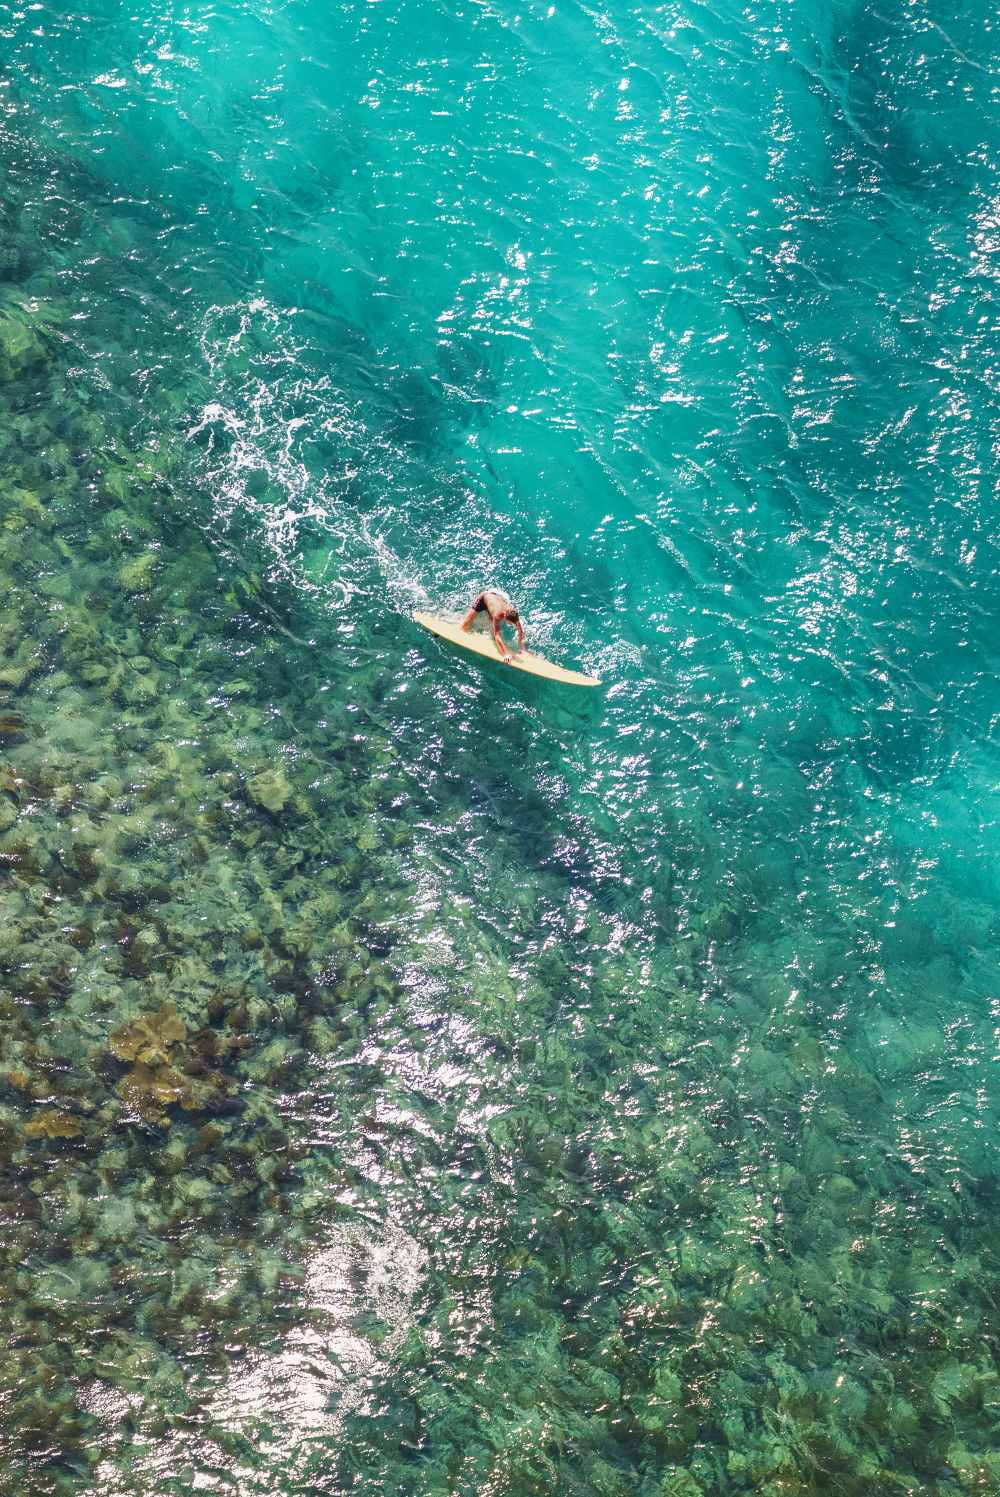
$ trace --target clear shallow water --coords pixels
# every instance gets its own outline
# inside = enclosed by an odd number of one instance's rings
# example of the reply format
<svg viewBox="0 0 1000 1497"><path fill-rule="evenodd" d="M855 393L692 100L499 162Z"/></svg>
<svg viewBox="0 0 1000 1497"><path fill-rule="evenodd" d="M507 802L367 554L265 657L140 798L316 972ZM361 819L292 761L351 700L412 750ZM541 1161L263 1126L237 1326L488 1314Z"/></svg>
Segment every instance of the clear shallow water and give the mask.
<svg viewBox="0 0 1000 1497"><path fill-rule="evenodd" d="M996 38L984 11L812 7L648 12L225 5L210 13L97 5L81 19L0 9L6 63L0 359L2 422L2 1059L4 1480L13 1492L942 1493L996 1490L997 1057L995 368ZM518 599L540 648L600 670L608 690L587 704L470 669L408 623L413 603L456 609L490 580Z"/></svg>

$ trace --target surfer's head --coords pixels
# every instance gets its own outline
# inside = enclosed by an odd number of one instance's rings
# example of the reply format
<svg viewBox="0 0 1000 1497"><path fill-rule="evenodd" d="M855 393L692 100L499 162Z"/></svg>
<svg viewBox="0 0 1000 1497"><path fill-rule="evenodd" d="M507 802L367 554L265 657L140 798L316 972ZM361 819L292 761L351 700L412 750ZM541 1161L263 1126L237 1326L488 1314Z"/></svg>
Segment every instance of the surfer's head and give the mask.
<svg viewBox="0 0 1000 1497"><path fill-rule="evenodd" d="M519 614L517 610L512 608L507 608L502 616L505 620L515 625L519 623Z"/></svg>

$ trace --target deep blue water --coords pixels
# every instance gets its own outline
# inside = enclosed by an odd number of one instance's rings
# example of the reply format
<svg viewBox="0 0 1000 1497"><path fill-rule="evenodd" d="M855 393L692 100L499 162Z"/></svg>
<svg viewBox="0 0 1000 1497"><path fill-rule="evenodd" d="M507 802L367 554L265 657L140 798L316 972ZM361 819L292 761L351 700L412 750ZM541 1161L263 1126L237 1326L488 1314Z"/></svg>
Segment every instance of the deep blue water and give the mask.
<svg viewBox="0 0 1000 1497"><path fill-rule="evenodd" d="M0 5L0 581L0 1295L11 1322L1 1360L3 1492L641 1496L952 1493L1000 1491L997 1220L1000 1000L997 304L1000 203L997 21L984 5L578 5L241 3L198 7L94 2L85 13ZM534 648L603 676L599 694L553 690L449 653L411 623L414 606L457 615L488 584L517 601Z"/></svg>

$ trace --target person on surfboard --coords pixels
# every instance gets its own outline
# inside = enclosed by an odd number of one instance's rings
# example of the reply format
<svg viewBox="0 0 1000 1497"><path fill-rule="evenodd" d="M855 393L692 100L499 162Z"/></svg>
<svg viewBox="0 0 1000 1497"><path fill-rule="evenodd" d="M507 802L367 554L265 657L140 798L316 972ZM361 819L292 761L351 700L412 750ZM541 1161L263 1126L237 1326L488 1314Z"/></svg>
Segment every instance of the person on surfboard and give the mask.
<svg viewBox="0 0 1000 1497"><path fill-rule="evenodd" d="M520 649L525 650L525 638L518 613L503 595L495 591L485 591L474 601L462 623L462 628L468 632L479 613L484 611L488 613L492 625L493 639L504 663L511 664L511 658L500 632L500 624L507 621L517 628Z"/></svg>

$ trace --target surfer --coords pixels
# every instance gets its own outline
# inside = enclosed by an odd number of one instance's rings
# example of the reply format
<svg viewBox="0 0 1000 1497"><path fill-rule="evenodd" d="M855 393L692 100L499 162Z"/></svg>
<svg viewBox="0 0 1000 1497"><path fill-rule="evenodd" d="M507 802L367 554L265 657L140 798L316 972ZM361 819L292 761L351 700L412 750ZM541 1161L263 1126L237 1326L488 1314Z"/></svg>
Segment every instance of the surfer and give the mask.
<svg viewBox="0 0 1000 1497"><path fill-rule="evenodd" d="M495 591L485 591L474 601L462 623L463 630L469 630L478 614L484 611L488 613L491 622L494 642L504 663L511 664L511 658L500 632L500 623L507 622L513 624L517 630L520 649L525 650L525 638L518 613L504 596Z"/></svg>

